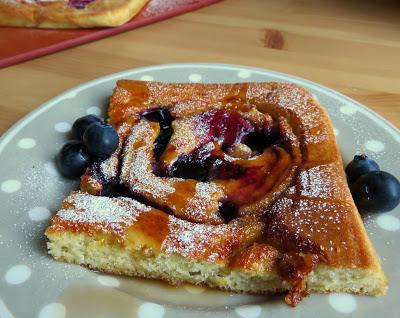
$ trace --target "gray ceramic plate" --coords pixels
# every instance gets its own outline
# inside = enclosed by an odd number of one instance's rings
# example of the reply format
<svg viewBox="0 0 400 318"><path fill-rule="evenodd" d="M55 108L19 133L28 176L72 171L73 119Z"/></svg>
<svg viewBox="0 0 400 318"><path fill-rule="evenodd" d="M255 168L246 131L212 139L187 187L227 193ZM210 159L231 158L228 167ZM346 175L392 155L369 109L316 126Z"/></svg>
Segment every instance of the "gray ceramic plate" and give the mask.
<svg viewBox="0 0 400 318"><path fill-rule="evenodd" d="M252 81L281 81L297 83L312 91L321 104L326 107L332 119L344 161L348 162L356 152L366 153L378 161L383 170L393 173L399 178L400 132L379 116L360 104L336 92L316 84L292 76L265 70L238 66L205 64L181 64L147 67L119 73L92 81L70 90L46 103L14 125L0 140L0 160L1 164L0 187L0 318L23 317L57 318L70 317L138 317L142 318L211 317L243 317L247 318L266 317L341 317L346 314L355 317L400 317L400 259L397 246L400 242L400 208L388 213L365 218L366 227L383 263L390 287L387 295L380 298L355 296L344 294L314 295L304 300L295 310L282 303L281 297L260 297L232 294L188 286L174 288L155 281L106 276L81 267L53 261L46 253L43 231L48 223L49 216L56 211L63 197L78 185L59 176L53 162L54 156L66 140L72 123L77 118L88 113L103 114L110 94L117 79L125 78L174 82L229 82Z"/></svg>

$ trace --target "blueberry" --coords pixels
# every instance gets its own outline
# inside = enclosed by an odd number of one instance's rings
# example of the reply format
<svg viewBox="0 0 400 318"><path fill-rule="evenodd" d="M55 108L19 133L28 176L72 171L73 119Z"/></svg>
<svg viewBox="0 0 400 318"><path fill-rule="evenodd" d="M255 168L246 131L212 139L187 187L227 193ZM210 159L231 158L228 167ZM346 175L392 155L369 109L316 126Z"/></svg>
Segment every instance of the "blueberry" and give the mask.
<svg viewBox="0 0 400 318"><path fill-rule="evenodd" d="M83 136L83 140L86 147L89 153L95 157L103 159L109 157L117 149L119 142L119 137L116 131L111 125L103 123L95 122L90 125L85 131Z"/></svg>
<svg viewBox="0 0 400 318"><path fill-rule="evenodd" d="M220 179L224 180L233 179L237 179L244 174L244 173L246 169L240 165L234 163L220 158L217 158L212 164L210 168L209 177L211 179Z"/></svg>
<svg viewBox="0 0 400 318"><path fill-rule="evenodd" d="M348 164L345 170L347 175L347 179L349 183L349 184L353 184L359 177L368 172L374 171L378 171L380 170L379 166L374 160L370 159L365 155L356 155L352 161Z"/></svg>
<svg viewBox="0 0 400 318"><path fill-rule="evenodd" d="M392 175L383 171L373 171L365 174L358 178L357 180L351 188L354 200L359 210L367 212L386 212L395 208L400 203L400 182Z"/></svg>
<svg viewBox="0 0 400 318"><path fill-rule="evenodd" d="M101 123L102 121L101 119L94 115L88 115L77 119L74 123L72 127L72 134L75 139L79 140L83 140L83 135L86 129L92 124L98 122L96 123Z"/></svg>
<svg viewBox="0 0 400 318"><path fill-rule="evenodd" d="M183 156L176 161L173 166L170 172L170 176L179 178L188 179L192 179L200 181L207 181L208 172L206 168L198 161L196 161L194 157L190 155L186 156Z"/></svg>
<svg viewBox="0 0 400 318"><path fill-rule="evenodd" d="M149 110L142 113L142 117L143 117L150 121L157 122L160 124L160 130L159 134L154 143L153 152L157 162L165 149L170 140L173 131L171 125L173 118L170 113L168 109L164 108L154 108L156 109Z"/></svg>
<svg viewBox="0 0 400 318"><path fill-rule="evenodd" d="M238 208L234 203L227 201L226 202L220 203L219 209L219 213L226 223L228 223L232 220L237 218L238 216Z"/></svg>
<svg viewBox="0 0 400 318"><path fill-rule="evenodd" d="M168 109L164 108L157 108L145 112L141 115L145 118L150 121L160 122L159 123L161 128L165 127L170 126L171 123L173 119Z"/></svg>
<svg viewBox="0 0 400 318"><path fill-rule="evenodd" d="M59 170L63 176L70 178L77 178L84 174L86 169L89 165L91 161L89 154L88 154L84 145L81 141L73 140L64 145L61 149L57 156L56 161Z"/></svg>
<svg viewBox="0 0 400 318"><path fill-rule="evenodd" d="M281 136L281 133L278 124L267 127L260 132L254 132L245 137L245 144L255 151L262 153L264 149L274 144L278 143Z"/></svg>
<svg viewBox="0 0 400 318"><path fill-rule="evenodd" d="M102 188L99 194L100 196L117 197L121 197L119 196L126 197L131 197L131 195L128 188L118 182L114 181L113 181L102 185Z"/></svg>
<svg viewBox="0 0 400 318"><path fill-rule="evenodd" d="M159 134L154 142L153 149L154 156L156 160L157 162L167 146L169 142L173 132L171 127L170 126L166 126L161 128Z"/></svg>

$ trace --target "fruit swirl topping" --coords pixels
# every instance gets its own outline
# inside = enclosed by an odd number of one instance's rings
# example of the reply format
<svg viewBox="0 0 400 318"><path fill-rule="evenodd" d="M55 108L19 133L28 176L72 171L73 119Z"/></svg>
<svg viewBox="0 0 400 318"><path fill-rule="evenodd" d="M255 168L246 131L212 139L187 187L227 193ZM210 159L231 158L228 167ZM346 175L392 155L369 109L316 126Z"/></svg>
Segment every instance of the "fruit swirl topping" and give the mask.
<svg viewBox="0 0 400 318"><path fill-rule="evenodd" d="M139 113L136 122L118 126L119 142L117 150L109 158L97 161L88 168L82 179L81 188L95 195L120 196L128 196L189 222L218 226L225 223L234 228L242 228L247 223L244 247L259 239L263 230L260 221L265 211L292 182L297 167L301 160L299 142L284 117L273 118L268 114L249 107L245 110L212 109L186 116L174 118L167 108L155 107ZM312 268L312 265L297 269L297 264L303 262L302 257L290 257L280 260L280 274L287 279L294 281L297 289L304 289L300 282ZM93 154L96 149L91 149L88 137L96 125L102 125L89 118L82 118L73 126L77 138L83 138L84 143ZM320 253L319 249L305 242L299 242L307 253Z"/></svg>
<svg viewBox="0 0 400 318"><path fill-rule="evenodd" d="M68 0L68 5L73 8L78 9L83 9L89 4L96 0Z"/></svg>
<svg viewBox="0 0 400 318"><path fill-rule="evenodd" d="M280 194L276 186L282 183L282 179L288 177L296 159L291 153L292 145L288 144L283 119L273 120L269 115L258 113L258 123L244 117L240 112L221 110L212 110L186 117L173 119L168 109L156 108L142 113L138 123L134 125L124 147L120 181L136 196L183 219L193 222L212 224L220 224L239 216L245 207L257 201L267 204L265 198L268 193ZM226 216L226 206L233 207Z"/></svg>

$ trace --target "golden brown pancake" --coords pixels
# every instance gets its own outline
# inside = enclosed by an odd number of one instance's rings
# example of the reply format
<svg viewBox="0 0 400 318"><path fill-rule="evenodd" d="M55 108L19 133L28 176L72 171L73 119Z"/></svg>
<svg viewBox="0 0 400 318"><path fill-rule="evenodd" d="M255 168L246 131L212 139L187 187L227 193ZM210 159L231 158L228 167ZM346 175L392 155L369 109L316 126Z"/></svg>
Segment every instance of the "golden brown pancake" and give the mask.
<svg viewBox="0 0 400 318"><path fill-rule="evenodd" d="M112 94L108 111L109 121L119 133L120 144L116 152L107 160L93 164L81 179L81 189L65 199L47 231L49 253L59 260L79 264L110 273L162 279L174 284L191 283L238 292L257 294L287 291L286 302L294 306L309 292L347 292L369 295L385 294L387 281L348 188L331 122L326 112L305 89L292 84L274 83L208 84L178 84L120 80ZM158 110L172 117L168 120L153 117Z"/></svg>

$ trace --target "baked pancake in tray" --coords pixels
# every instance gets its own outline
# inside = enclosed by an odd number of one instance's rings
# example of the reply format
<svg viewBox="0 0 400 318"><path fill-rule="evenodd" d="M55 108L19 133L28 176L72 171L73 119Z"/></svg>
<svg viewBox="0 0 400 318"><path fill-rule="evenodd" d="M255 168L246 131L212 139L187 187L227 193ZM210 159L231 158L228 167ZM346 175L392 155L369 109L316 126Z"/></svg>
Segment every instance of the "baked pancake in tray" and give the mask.
<svg viewBox="0 0 400 318"><path fill-rule="evenodd" d="M238 292L259 294L266 293L288 292L284 300L294 307L308 292L349 292L368 295L385 294L387 282L374 249L368 237L347 185L331 122L326 112L305 89L292 84L274 83L209 84L178 84L120 80L112 94L108 111L109 121L119 133L120 141L118 149L110 158L93 164L81 178L81 188L65 199L47 231L49 253L56 259L111 273L162 279L174 284L191 283Z"/></svg>
<svg viewBox="0 0 400 318"><path fill-rule="evenodd" d="M53 1L37 0L0 0L0 26L38 27L39 28L78 28L109 27L118 26L128 21L136 15L144 6L149 0L58 0Z"/></svg>

